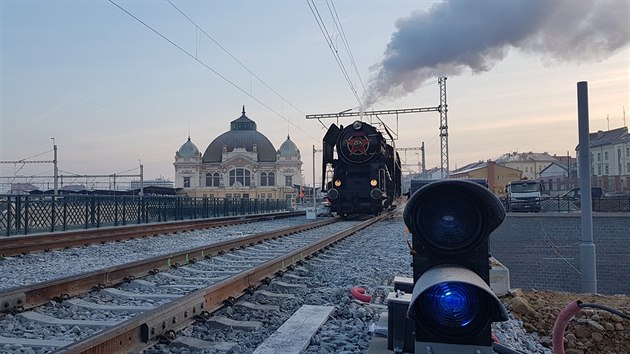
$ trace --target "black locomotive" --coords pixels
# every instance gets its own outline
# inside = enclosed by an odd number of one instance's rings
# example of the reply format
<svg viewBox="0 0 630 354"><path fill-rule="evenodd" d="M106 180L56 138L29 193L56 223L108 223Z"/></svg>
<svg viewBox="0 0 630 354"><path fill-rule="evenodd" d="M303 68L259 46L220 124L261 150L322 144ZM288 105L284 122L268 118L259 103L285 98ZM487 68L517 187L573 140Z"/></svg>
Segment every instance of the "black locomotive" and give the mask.
<svg viewBox="0 0 630 354"><path fill-rule="evenodd" d="M322 188L327 194L330 204L331 211L343 216L354 214L370 214L377 215L386 209L391 207L395 198L400 196L401 190L401 170L399 157L393 146L387 143L382 133L373 126L362 121L356 121L351 125L345 127L332 124L325 135L323 141L323 161ZM328 173L329 167L332 167L332 176Z"/></svg>

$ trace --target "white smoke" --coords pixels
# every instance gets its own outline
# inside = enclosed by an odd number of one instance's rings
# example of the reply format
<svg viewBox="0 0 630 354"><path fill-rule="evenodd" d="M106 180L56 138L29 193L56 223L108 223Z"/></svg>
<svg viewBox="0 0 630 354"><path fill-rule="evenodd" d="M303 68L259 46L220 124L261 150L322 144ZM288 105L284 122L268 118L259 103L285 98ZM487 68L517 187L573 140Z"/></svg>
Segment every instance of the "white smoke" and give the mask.
<svg viewBox="0 0 630 354"><path fill-rule="evenodd" d="M396 23L397 28L388 44L382 61L370 68L376 72L370 81L365 101L368 106L385 97L399 97L412 92L428 79L443 75L456 77L468 68L474 73L481 73L489 70L506 56L511 47L541 55L545 62L591 62L604 60L628 44L630 35L628 22L629 4L624 0L485 0L481 1L447 0L436 4L425 12L414 12L409 17L399 19Z"/></svg>

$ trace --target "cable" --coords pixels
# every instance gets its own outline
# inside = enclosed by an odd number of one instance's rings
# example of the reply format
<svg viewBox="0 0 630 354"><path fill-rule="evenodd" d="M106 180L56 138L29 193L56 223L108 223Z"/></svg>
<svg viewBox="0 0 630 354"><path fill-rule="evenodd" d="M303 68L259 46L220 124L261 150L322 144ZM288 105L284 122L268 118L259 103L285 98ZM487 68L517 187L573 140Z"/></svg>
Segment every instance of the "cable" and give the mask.
<svg viewBox="0 0 630 354"><path fill-rule="evenodd" d="M192 54L152 27L112 0L108 0L108 1L138 22L175 47L203 66L228 83L260 104L272 112L292 125L297 129L301 131L314 140L319 142L320 138L316 138L305 131L272 108L265 104L259 99L245 90L229 79L205 63L200 60Z"/></svg>
<svg viewBox="0 0 630 354"><path fill-rule="evenodd" d="M331 0L329 5L327 0L326 3L328 7L332 17L335 25L340 33L345 47L348 53L351 63L360 82L363 89L364 95L366 91L366 88L362 79L355 61L344 31L341 22L339 18L333 1ZM332 10L330 6L332 4Z"/></svg>
<svg viewBox="0 0 630 354"><path fill-rule="evenodd" d="M613 308L608 307L603 305L587 303L578 303L578 307L583 308L593 308L607 311L623 318L627 320L630 320L630 316L625 314L622 312Z"/></svg>
<svg viewBox="0 0 630 354"><path fill-rule="evenodd" d="M307 0L307 4L308 4L323 35L332 53L346 80L349 85L352 92L360 106L362 106L362 102L358 94L340 57L338 51L334 45L331 37L327 30L323 20L313 0Z"/></svg>
<svg viewBox="0 0 630 354"><path fill-rule="evenodd" d="M224 47L204 30L188 16L174 4L169 0L165 0L170 4L183 16L208 38L212 41L227 54L259 81L270 90L285 102L302 114L307 115L287 100L277 92L263 80L250 70L249 68L233 55Z"/></svg>
<svg viewBox="0 0 630 354"><path fill-rule="evenodd" d="M572 317L578 314L582 308L594 308L608 311L625 319L630 321L630 316L627 315L615 309L605 306L597 304L584 303L580 300L574 300L565 306L556 319L552 332L552 345L554 354L565 354L564 345L564 333L567 326Z"/></svg>
<svg viewBox="0 0 630 354"><path fill-rule="evenodd" d="M561 254L557 249L557 246L555 245L547 234L547 233L544 226L541 221L540 223L539 223L543 232L543 237L545 240L550 246L553 252L572 268L576 273L581 275L581 272L574 266L570 263L568 259Z"/></svg>
<svg viewBox="0 0 630 354"><path fill-rule="evenodd" d="M37 154L33 156L18 160L20 161L18 162L20 162L34 158L42 155L53 151L53 149L49 149L51 150L48 150L44 152Z"/></svg>

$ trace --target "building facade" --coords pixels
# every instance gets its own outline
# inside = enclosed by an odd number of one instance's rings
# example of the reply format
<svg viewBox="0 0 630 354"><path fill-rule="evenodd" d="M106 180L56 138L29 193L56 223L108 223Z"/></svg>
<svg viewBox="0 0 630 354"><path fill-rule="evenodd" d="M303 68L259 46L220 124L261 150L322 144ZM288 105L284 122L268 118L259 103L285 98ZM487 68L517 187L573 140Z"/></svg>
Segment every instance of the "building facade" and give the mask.
<svg viewBox="0 0 630 354"><path fill-rule="evenodd" d="M616 129L605 131L600 131L589 134L590 146L589 145L590 157L591 184L594 186L602 187L607 191L626 192L630 191L630 138L627 127L622 127ZM579 154L579 145L576 149L577 154Z"/></svg>
<svg viewBox="0 0 630 354"><path fill-rule="evenodd" d="M486 179L488 183L488 187L495 195L503 195L505 192L505 186L511 182L522 179L523 171L509 167L499 165L495 162L490 160L486 162L482 161L470 164L451 172L450 171L449 179Z"/></svg>
<svg viewBox="0 0 630 354"><path fill-rule="evenodd" d="M543 153L536 153L532 152L522 153L514 152L512 153L507 153L503 155L495 160L496 164L518 170L522 171L522 179L536 180L540 178L540 173L546 168L553 163L558 162L558 156L552 156L545 152Z"/></svg>
<svg viewBox="0 0 630 354"><path fill-rule="evenodd" d="M175 188L182 188L181 193L194 197L226 198L277 199L294 199L297 194L294 185L302 185L302 164L300 152L294 142L288 136L277 151L267 137L257 131L257 124L245 115L245 107L243 107L242 115L230 123L230 130L220 135L210 143L203 154L189 138L175 154Z"/></svg>

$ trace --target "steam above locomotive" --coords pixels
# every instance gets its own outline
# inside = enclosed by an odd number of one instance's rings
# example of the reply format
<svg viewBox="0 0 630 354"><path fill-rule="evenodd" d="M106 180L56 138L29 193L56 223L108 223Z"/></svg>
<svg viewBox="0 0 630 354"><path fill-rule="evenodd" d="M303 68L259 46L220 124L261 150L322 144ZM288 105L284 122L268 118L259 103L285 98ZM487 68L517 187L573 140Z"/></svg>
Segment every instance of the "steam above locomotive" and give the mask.
<svg viewBox="0 0 630 354"><path fill-rule="evenodd" d="M323 191L327 193L331 210L341 215L362 214L369 214L378 215L383 210L391 207L395 198L400 196L401 190L401 172L399 158L392 145L388 144L382 133L373 126L362 121L356 121L351 125L345 127L332 124L323 138L323 167L322 181Z"/></svg>

